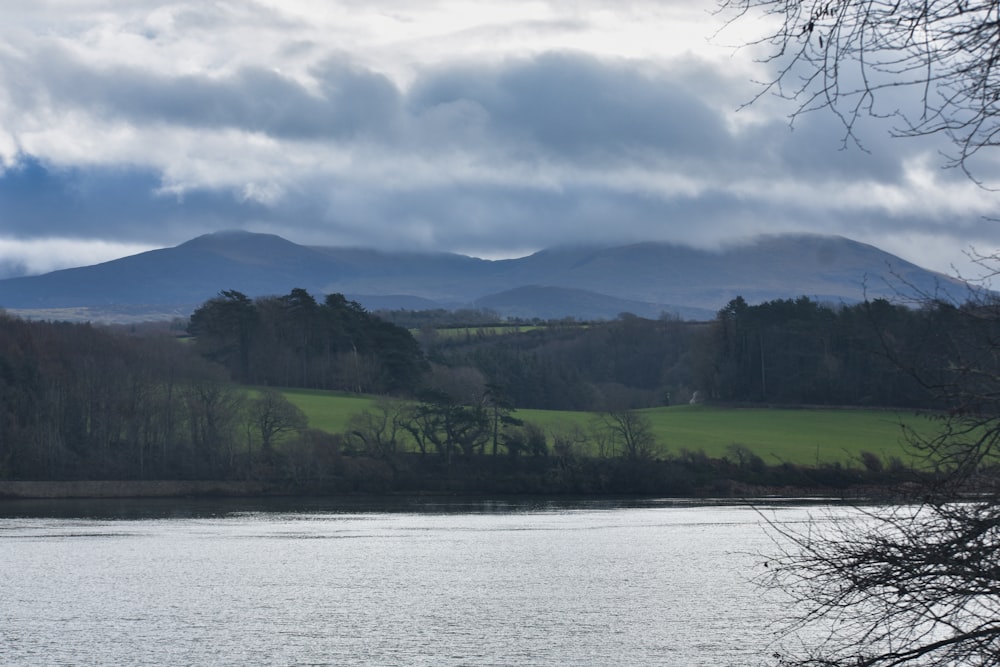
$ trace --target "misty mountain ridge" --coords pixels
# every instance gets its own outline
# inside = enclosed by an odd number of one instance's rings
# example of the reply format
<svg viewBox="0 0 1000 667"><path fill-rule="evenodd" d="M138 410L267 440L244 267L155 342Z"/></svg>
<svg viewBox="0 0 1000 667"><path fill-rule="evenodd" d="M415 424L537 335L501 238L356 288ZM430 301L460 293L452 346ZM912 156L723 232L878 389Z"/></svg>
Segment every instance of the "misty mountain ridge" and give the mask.
<svg viewBox="0 0 1000 667"><path fill-rule="evenodd" d="M71 319L114 319L117 312L134 321L145 313L152 319L189 314L193 309L222 290L237 290L251 296L282 295L299 286L318 296L339 291L370 310L479 308L522 318L612 319L624 311L648 318L667 313L687 319L709 319L730 300L740 295L749 303L804 296L823 302L855 303L866 298L902 299L943 292L958 300L966 297L968 286L953 278L921 268L875 247L837 236L801 235L768 235L713 251L664 242L646 242L619 246L591 245L552 247L519 259L485 260L452 253L395 252L361 248L298 245L277 235L230 231L203 235L171 248L159 249L95 265L56 271L41 275L0 280L0 307L28 316L49 317L46 312L69 309Z"/></svg>

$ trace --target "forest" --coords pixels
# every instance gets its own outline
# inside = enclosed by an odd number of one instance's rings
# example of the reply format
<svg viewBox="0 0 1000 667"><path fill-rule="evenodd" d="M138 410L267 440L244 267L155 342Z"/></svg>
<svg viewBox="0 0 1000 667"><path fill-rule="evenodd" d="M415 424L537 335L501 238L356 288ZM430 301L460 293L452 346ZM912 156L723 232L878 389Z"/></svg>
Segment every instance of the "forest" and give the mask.
<svg viewBox="0 0 1000 667"><path fill-rule="evenodd" d="M719 491L718 480L772 486L790 483L800 472L767 466L751 452L737 451L721 462L690 452L666 452L655 443L637 408L702 401L724 405L893 407L920 410L975 410L950 399L948 388L962 368L996 370L991 345L999 322L980 306L931 302L915 307L879 300L851 305L824 305L804 297L752 305L736 297L710 322L688 322L669 317L651 320L624 313L610 322L489 323L489 314L419 313L371 313L336 293L319 300L297 288L286 295L252 299L236 291L222 291L174 328L119 327L35 321L0 315L0 480L104 479L273 479L297 488L384 491L676 492ZM294 386L382 396L374 409L358 413L345 433L332 434L309 429L304 415L277 390ZM516 416L519 408L593 411L602 427L589 433L550 433ZM886 472L880 462L867 462L868 479L837 469L812 474L830 485L878 481ZM582 456L581 440L590 440L602 456ZM420 322L414 331L393 322Z"/></svg>
<svg viewBox="0 0 1000 667"><path fill-rule="evenodd" d="M977 350L984 350L994 325L990 318L976 317L976 306L957 307L940 302L916 309L879 300L848 306L823 305L804 297L749 305L739 297L728 303L712 322L687 322L667 317L652 321L624 313L614 321L585 324L560 322L514 334L479 335L472 328L457 336L438 335L423 339L429 360L452 373L461 368L479 375L483 384L502 388L511 404L521 408L595 410L648 407L690 401L697 392L700 399L731 404L944 408L941 392L932 391L929 382L938 384L945 379L928 375Z"/></svg>

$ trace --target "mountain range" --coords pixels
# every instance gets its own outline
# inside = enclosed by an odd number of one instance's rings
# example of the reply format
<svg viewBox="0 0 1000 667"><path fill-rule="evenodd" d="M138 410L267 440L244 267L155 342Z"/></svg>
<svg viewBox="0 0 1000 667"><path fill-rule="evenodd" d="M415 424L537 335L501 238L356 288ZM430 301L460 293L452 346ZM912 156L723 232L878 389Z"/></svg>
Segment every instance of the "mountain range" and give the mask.
<svg viewBox="0 0 1000 667"><path fill-rule="evenodd" d="M668 313L686 319L709 319L730 300L740 295L749 303L802 296L825 302L855 303L865 298L897 299L945 291L960 299L968 288L956 279L921 268L875 247L838 236L800 235L768 235L713 251L662 242L648 242L617 246L582 245L551 248L517 259L487 260L449 253L386 252L372 249L299 245L275 235L234 231L205 234L175 247L159 249L95 265L0 280L0 307L14 313L37 317L122 321L184 316L222 290L237 290L251 296L286 294L298 286L318 296L339 291L370 310L456 308L490 309L506 316L550 318L611 319L626 311L647 318Z"/></svg>

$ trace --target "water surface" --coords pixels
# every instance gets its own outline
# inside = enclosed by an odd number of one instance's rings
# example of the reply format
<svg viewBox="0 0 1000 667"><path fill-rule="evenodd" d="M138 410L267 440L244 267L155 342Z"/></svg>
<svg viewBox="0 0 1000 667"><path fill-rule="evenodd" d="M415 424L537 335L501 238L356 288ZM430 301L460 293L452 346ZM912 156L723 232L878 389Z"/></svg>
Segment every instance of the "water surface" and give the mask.
<svg viewBox="0 0 1000 667"><path fill-rule="evenodd" d="M767 655L777 619L784 614L779 600L751 583L771 545L760 512L744 506L679 504L655 501L489 501L296 499L284 501L190 500L0 502L0 664L547 665L754 665ZM764 515L785 522L807 521L813 509L789 504L768 509Z"/></svg>

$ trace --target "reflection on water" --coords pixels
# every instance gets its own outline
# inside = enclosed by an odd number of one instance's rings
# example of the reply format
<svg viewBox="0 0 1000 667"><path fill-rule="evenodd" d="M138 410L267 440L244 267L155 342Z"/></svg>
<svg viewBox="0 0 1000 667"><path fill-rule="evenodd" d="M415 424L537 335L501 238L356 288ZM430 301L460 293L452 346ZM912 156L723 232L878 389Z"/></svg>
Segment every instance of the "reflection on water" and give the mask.
<svg viewBox="0 0 1000 667"><path fill-rule="evenodd" d="M513 513L582 510L614 510L626 508L678 508L734 506L732 499L665 499L641 497L552 497L512 496L508 498L452 496L346 496L324 497L278 497L250 498L212 497L185 498L35 499L0 499L0 519L17 517L115 519L211 518L244 513ZM779 507L813 505L820 504L816 499L777 499L753 501L756 507Z"/></svg>
<svg viewBox="0 0 1000 667"><path fill-rule="evenodd" d="M759 513L747 507L658 501L382 499L319 499L0 502L0 582L5 598L0 610L0 662L17 664L644 665L753 665L765 655L781 605L749 582L763 564L756 554L770 548ZM809 508L788 504L766 512L780 521L805 521Z"/></svg>

